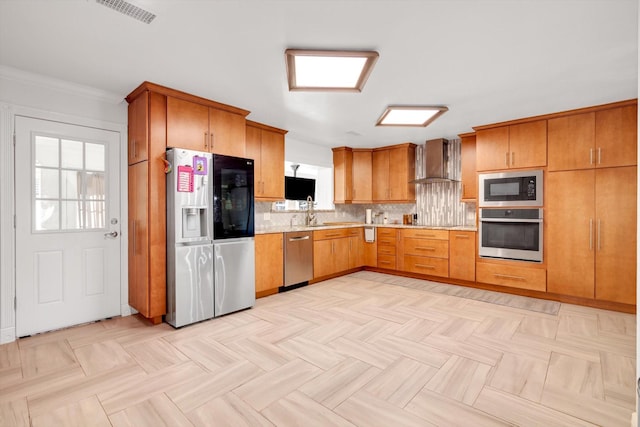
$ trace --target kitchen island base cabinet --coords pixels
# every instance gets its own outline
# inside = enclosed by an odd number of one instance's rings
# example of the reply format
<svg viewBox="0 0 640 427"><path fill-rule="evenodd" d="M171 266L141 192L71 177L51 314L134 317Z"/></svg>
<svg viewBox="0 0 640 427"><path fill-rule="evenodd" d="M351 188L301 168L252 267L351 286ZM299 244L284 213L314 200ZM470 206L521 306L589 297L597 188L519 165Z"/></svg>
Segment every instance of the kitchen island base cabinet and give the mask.
<svg viewBox="0 0 640 427"><path fill-rule="evenodd" d="M256 297L261 297L279 292L278 291L279 287L283 286L283 233L274 233L270 234L255 235L255 256L256 282L255 286L256 292Z"/></svg>
<svg viewBox="0 0 640 427"><path fill-rule="evenodd" d="M476 278L477 282L514 288L538 291L542 292L546 292L546 270L542 268L526 267L509 264L481 262L476 262Z"/></svg>

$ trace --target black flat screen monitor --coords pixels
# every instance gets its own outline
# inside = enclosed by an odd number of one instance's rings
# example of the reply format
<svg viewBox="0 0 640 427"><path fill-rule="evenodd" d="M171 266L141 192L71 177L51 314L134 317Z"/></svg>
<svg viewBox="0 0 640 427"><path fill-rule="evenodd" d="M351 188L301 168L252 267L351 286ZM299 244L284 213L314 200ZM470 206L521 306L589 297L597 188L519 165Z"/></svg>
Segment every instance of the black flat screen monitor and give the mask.
<svg viewBox="0 0 640 427"><path fill-rule="evenodd" d="M285 176L285 199L290 200L307 200L307 197L310 196L315 200L315 179L293 177Z"/></svg>

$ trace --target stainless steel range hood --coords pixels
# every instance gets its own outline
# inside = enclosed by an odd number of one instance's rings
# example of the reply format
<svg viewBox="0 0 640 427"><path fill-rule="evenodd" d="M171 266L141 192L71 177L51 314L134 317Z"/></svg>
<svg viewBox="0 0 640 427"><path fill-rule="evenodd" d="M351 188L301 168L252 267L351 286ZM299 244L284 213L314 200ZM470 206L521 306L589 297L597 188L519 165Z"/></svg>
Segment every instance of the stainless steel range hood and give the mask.
<svg viewBox="0 0 640 427"><path fill-rule="evenodd" d="M457 181L449 176L450 170L449 163L449 141L443 138L431 140L426 141L424 148L424 159L418 159L424 162L424 177L418 178L409 182L414 183L454 182Z"/></svg>

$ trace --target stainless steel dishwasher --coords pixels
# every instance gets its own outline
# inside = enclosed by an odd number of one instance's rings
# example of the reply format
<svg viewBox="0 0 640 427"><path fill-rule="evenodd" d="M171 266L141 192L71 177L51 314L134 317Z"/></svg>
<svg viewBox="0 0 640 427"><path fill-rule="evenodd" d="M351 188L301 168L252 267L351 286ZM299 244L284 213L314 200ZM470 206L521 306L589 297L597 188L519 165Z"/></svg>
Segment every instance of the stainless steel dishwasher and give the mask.
<svg viewBox="0 0 640 427"><path fill-rule="evenodd" d="M311 231L298 231L294 232L284 232L284 238L285 242L284 249L284 287L286 287L302 283L307 282L313 278L313 236Z"/></svg>

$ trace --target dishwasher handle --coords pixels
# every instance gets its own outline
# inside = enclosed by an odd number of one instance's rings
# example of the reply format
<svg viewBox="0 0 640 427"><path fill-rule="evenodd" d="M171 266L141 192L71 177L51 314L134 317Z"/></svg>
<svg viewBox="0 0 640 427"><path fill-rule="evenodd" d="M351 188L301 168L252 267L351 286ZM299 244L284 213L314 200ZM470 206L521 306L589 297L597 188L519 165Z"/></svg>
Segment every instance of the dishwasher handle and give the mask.
<svg viewBox="0 0 640 427"><path fill-rule="evenodd" d="M289 241L296 241L307 240L311 237L307 235L308 236L294 237L289 238Z"/></svg>

